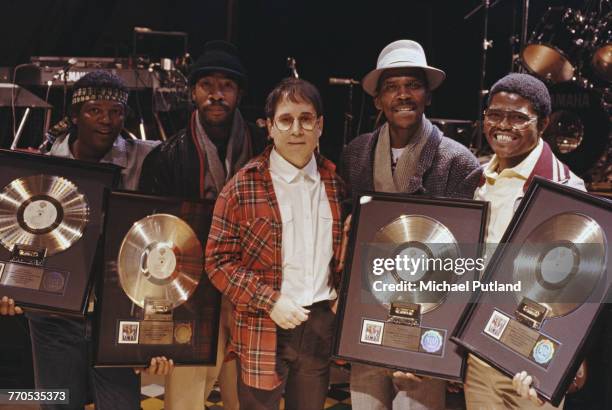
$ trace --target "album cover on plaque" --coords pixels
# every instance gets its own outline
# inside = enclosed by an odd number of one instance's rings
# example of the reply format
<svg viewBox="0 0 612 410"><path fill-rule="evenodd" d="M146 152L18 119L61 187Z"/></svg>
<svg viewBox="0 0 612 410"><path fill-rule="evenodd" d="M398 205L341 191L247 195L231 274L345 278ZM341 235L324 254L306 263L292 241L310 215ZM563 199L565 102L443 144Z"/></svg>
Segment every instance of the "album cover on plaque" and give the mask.
<svg viewBox="0 0 612 410"><path fill-rule="evenodd" d="M122 192L113 192L108 195L104 250L104 272L96 286L97 294L95 325L95 355L94 362L96 366L139 366L147 364L152 356L165 356L173 359L176 364L211 365L216 363L216 358L220 308L220 295L210 282L204 270L204 249L210 226L215 201L192 201Z"/></svg>
<svg viewBox="0 0 612 410"><path fill-rule="evenodd" d="M486 271L484 280L489 283L505 284L515 287L511 292L479 292L467 313L452 339L509 376L525 369L533 378L533 384L539 395L555 405L560 403L580 364L588 338L597 316L606 300L611 281L608 248L612 232L612 202L591 195L584 192L536 177L530 185Z"/></svg>
<svg viewBox="0 0 612 410"><path fill-rule="evenodd" d="M2 168L0 175L0 296L10 296L19 305L29 309L78 316L85 314L97 256L98 244L103 226L103 203L105 188L112 188L118 181L120 169L114 165L93 163L22 152L0 150L0 161Z"/></svg>
<svg viewBox="0 0 612 410"><path fill-rule="evenodd" d="M340 295L333 355L341 359L397 369L450 380L462 380L465 356L449 338L470 299L472 283L478 278L478 265L483 263L480 255L488 208L487 202L365 192L359 194L354 203L349 247Z"/></svg>

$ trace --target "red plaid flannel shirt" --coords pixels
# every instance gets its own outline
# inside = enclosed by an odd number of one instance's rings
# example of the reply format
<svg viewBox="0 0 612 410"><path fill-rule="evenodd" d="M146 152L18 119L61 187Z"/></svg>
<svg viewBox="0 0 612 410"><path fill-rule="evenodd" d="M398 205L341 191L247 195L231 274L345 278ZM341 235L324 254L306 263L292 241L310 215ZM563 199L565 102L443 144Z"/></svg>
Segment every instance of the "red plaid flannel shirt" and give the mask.
<svg viewBox="0 0 612 410"><path fill-rule="evenodd" d="M276 372L276 326L269 315L280 294L282 279L282 260L281 251L282 221L269 169L269 158L271 146L264 153L247 164L226 185L216 201L212 223L206 247L206 270L213 284L233 303L235 324L232 330L231 345L229 351L238 355L241 362L241 375L244 383L255 388L270 390L280 385L281 381ZM335 165L321 156L317 156L318 169L326 190L333 217L333 242L334 254L331 264L332 276L329 280L336 289L340 282L340 274L336 269L340 254L342 231L341 201L344 195L344 185L335 172Z"/></svg>

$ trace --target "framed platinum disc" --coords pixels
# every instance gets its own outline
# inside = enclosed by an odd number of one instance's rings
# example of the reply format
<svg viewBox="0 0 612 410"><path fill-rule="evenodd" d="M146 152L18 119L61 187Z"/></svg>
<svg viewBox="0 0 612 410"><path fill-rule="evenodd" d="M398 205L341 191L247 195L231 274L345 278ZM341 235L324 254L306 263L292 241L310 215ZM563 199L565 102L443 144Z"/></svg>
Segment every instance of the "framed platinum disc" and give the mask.
<svg viewBox="0 0 612 410"><path fill-rule="evenodd" d="M584 303L600 281L606 266L606 239L603 230L595 220L583 214L571 212L566 212L554 216L543 222L531 231L522 245L514 262L513 281L523 283L522 291L515 293L515 298L520 302L524 296L548 308L546 317L552 318L566 315Z"/></svg>
<svg viewBox="0 0 612 410"><path fill-rule="evenodd" d="M117 266L121 285L127 296L139 307L143 308L145 304L145 299L170 300L173 309L187 301L198 285L203 271L203 251L202 246L195 233L187 223L174 215L166 214L154 214L135 222L123 239L117 258Z"/></svg>
<svg viewBox="0 0 612 410"><path fill-rule="evenodd" d="M85 195L80 192L75 184L66 178L41 174L16 179L12 181L0 191L0 243L11 252L15 245L28 245L46 249L46 255L49 256L66 250L81 238L89 219L89 207Z"/></svg>
<svg viewBox="0 0 612 410"><path fill-rule="evenodd" d="M454 259L460 256L458 243L449 229L438 221L430 217L422 215L402 215L379 229L372 240L374 246L380 246L385 255L378 255L393 259L397 256L432 261L436 259L443 260L449 258ZM431 281L454 283L457 277L451 272L433 266L426 266L409 275L395 270L385 273L379 277L368 275L369 281L380 280L384 283L397 283L404 281L417 283ZM393 302L410 303L420 303L422 314L433 310L443 302L446 297L446 292L373 292L379 302L387 305ZM373 283L369 283L370 288Z"/></svg>

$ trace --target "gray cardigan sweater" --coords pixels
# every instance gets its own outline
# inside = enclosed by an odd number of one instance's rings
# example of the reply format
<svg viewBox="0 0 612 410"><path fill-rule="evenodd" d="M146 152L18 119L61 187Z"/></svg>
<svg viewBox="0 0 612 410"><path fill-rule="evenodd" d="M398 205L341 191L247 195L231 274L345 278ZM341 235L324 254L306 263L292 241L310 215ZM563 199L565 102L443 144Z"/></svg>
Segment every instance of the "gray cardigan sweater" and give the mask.
<svg viewBox="0 0 612 410"><path fill-rule="evenodd" d="M408 193L413 194L424 194L429 196L472 199L476 188L481 180L482 168L473 154L465 147L459 143L444 136L440 130L434 125L433 130L422 149L416 172L410 179ZM374 191L373 172L375 147L379 135L380 127L373 132L360 135L350 142L343 151L340 163L340 174L346 183L349 190L353 195L356 191Z"/></svg>

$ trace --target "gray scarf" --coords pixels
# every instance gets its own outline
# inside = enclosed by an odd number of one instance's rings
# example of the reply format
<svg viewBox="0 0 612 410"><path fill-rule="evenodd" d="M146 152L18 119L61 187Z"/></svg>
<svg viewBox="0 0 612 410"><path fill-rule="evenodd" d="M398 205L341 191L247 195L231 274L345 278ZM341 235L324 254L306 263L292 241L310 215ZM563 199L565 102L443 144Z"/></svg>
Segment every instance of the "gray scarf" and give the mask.
<svg viewBox="0 0 612 410"><path fill-rule="evenodd" d="M375 149L374 166L374 190L380 192L407 192L410 178L415 174L422 149L433 130L433 126L429 120L423 115L421 124L406 146L399 159L394 172L392 172L392 156L389 126L386 122L381 128Z"/></svg>
<svg viewBox="0 0 612 410"><path fill-rule="evenodd" d="M239 110L236 110L234 114L230 136L226 156L224 160L225 164L222 163L216 147L207 135L201 122L199 115L196 114L196 131L198 140L201 146L204 147L206 162L206 167L204 180L207 199L213 191L215 198L221 191L225 184L252 156L252 147L251 138L249 138L246 124Z"/></svg>

